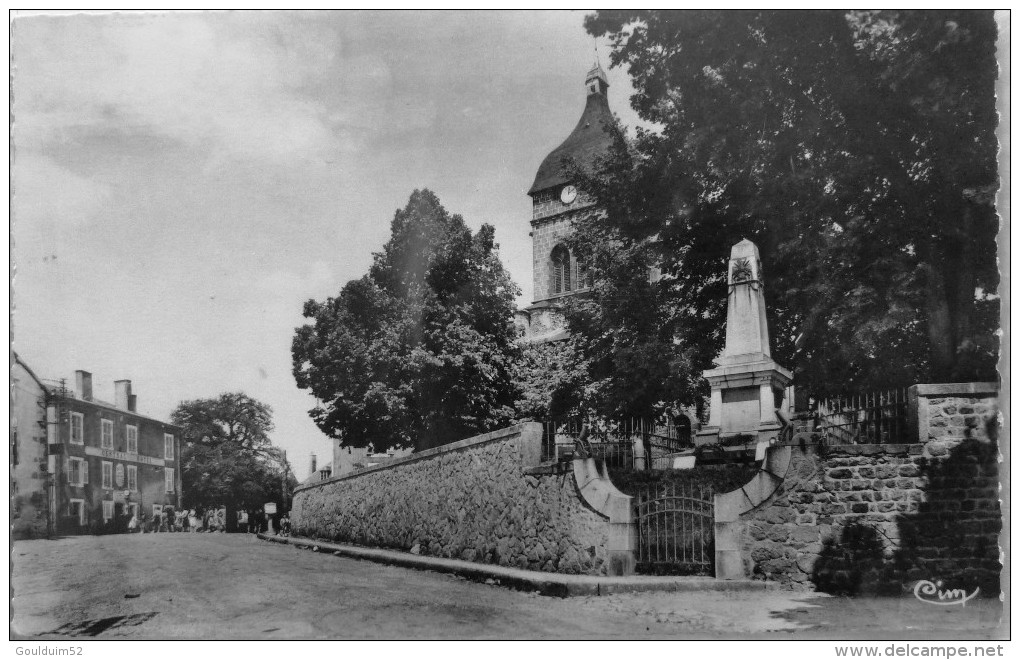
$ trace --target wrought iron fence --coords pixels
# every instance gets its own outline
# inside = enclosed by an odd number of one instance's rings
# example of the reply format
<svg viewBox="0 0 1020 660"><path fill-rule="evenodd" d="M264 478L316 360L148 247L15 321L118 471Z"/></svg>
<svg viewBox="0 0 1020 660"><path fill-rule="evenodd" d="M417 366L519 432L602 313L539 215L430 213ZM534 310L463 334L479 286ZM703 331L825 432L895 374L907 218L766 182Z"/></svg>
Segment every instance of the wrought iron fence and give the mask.
<svg viewBox="0 0 1020 660"><path fill-rule="evenodd" d="M714 563L714 513L713 492L711 488L691 483L666 482L647 485L636 494L634 500L638 537L637 569L640 573L690 575L712 575Z"/></svg>
<svg viewBox="0 0 1020 660"><path fill-rule="evenodd" d="M619 420L570 418L563 420L550 420L543 423L543 460L557 460L573 457L579 445L583 445L586 453L611 467L634 468L636 460L650 462L651 467L669 467L673 455L693 448L690 423L685 417L679 421L630 418ZM587 427L588 433L582 438L582 431Z"/></svg>
<svg viewBox="0 0 1020 660"><path fill-rule="evenodd" d="M828 444L875 444L908 442L907 394L906 388L882 391L852 394L816 399L816 430L822 434Z"/></svg>

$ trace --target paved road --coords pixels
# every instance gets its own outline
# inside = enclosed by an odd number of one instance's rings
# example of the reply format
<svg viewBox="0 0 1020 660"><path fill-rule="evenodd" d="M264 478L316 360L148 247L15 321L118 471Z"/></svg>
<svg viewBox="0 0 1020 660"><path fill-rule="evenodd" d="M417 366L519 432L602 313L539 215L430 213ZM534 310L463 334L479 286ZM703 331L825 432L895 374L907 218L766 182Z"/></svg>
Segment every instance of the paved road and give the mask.
<svg viewBox="0 0 1020 660"><path fill-rule="evenodd" d="M965 608L928 607L912 598L852 600L791 592L618 594L610 596L556 599L468 581L450 575L386 566L260 541L249 535L201 534L148 534L19 541L13 546L13 637L48 639L392 639L407 638L484 639L811 638L923 638L927 636L990 639L1002 637L1000 602L994 600L970 601Z"/></svg>

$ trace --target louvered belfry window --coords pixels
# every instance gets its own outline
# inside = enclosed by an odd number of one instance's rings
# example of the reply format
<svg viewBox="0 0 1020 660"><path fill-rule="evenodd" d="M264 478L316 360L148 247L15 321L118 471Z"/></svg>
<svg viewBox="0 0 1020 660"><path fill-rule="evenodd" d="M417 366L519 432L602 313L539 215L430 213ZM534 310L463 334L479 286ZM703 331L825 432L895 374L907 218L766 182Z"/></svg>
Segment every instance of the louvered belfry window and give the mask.
<svg viewBox="0 0 1020 660"><path fill-rule="evenodd" d="M585 262L579 259L576 262L575 290L579 290L592 287L592 281L591 274Z"/></svg>
<svg viewBox="0 0 1020 660"><path fill-rule="evenodd" d="M565 293L572 290L571 273L571 261L569 252L563 245L557 245L553 250L551 255L552 267L552 294L558 294Z"/></svg>

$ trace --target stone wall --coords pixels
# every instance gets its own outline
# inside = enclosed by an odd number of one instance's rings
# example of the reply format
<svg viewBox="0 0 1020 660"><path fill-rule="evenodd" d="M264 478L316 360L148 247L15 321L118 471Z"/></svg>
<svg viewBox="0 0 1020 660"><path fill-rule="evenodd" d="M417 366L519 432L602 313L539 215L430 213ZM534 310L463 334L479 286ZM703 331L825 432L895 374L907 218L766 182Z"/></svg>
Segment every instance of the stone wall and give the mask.
<svg viewBox="0 0 1020 660"><path fill-rule="evenodd" d="M911 387L908 392L912 430L922 442L952 442L975 435L987 434L985 426L998 415L997 401L998 388L996 383L959 383L955 384L922 384Z"/></svg>
<svg viewBox="0 0 1020 660"><path fill-rule="evenodd" d="M593 574L606 574L609 561L610 516L598 513L585 503L572 472L538 467L541 453L541 424L529 423L414 454L377 468L371 468L298 489L293 496L292 523L297 534L326 540L392 548L423 554L553 572Z"/></svg>
<svg viewBox="0 0 1020 660"><path fill-rule="evenodd" d="M904 445L794 446L784 480L767 501L740 516L742 555L746 573L756 578L776 580L784 584L844 593L896 593L911 589L919 579L942 583L946 589L958 588L970 593L979 586L984 596L998 595L1000 568L998 538L1002 525L999 498L999 458L994 420L997 411L994 386L967 384L960 386L916 386L912 389L919 401L913 408L922 442Z"/></svg>
<svg viewBox="0 0 1020 660"><path fill-rule="evenodd" d="M540 191L532 195L533 211L533 221L541 220L556 215L570 211L574 211L594 205L594 199L578 190L578 197L570 204L564 204L559 197L564 186L556 186L556 187Z"/></svg>

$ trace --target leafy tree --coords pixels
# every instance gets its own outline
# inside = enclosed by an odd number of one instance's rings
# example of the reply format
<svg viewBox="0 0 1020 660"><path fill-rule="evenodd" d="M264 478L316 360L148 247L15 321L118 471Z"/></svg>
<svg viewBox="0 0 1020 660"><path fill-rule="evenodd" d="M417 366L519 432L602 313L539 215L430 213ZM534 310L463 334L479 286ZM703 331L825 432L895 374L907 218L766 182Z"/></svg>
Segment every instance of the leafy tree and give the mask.
<svg viewBox="0 0 1020 660"><path fill-rule="evenodd" d="M282 502L284 497L282 479L285 469L288 479L288 493L295 483L280 450L272 445L268 435L273 429L272 412L270 407L242 393L224 393L215 398L182 401L171 414L171 422L183 427L182 470L184 507L225 505L233 509L251 509L270 501Z"/></svg>
<svg viewBox="0 0 1020 660"><path fill-rule="evenodd" d="M577 171L580 186L595 196L605 211L580 222L573 247L588 258L597 281L592 297L568 310L571 328L585 336L587 358L615 367L604 369L620 401L606 405L646 407L655 399L691 402L697 392L685 385L721 350L725 317L725 262L732 244L748 237L761 248L774 356L796 370L797 382L818 393L924 382L995 378L997 309L995 243L998 222L993 203L997 183L994 92L996 27L990 11L802 12L781 11L600 11L585 19L589 33L611 39L613 65L626 65L635 85L632 107L657 129L638 132L632 144L619 143L594 174ZM664 380L663 365L673 360L681 377ZM649 266L661 268L660 281L642 282ZM662 386L641 387L656 378Z"/></svg>
<svg viewBox="0 0 1020 660"><path fill-rule="evenodd" d="M411 446L422 449L448 443L511 423L518 394L513 378L518 351L511 321L517 289L499 259L492 226L484 225L473 235L460 215L450 215L431 191L417 189L392 221L391 236L365 276L347 283L336 298L305 303L304 316L314 321L297 329L292 346L293 372L299 388L309 389L320 403L309 412L322 431L348 445L382 450Z"/></svg>
<svg viewBox="0 0 1020 660"><path fill-rule="evenodd" d="M588 365L580 354L574 341L569 339L553 342L522 344L521 357L518 363L517 380L521 389L521 398L517 401L518 418L544 421L553 418L566 418L590 409L593 391Z"/></svg>

